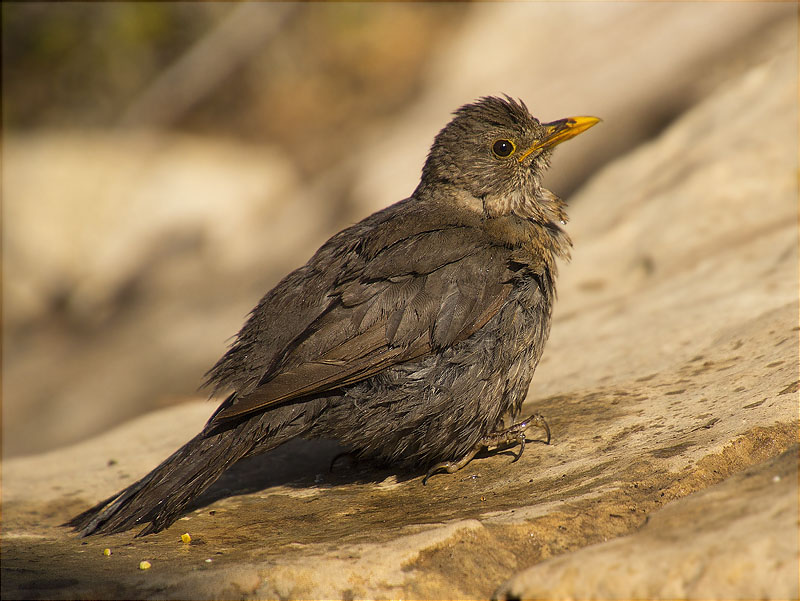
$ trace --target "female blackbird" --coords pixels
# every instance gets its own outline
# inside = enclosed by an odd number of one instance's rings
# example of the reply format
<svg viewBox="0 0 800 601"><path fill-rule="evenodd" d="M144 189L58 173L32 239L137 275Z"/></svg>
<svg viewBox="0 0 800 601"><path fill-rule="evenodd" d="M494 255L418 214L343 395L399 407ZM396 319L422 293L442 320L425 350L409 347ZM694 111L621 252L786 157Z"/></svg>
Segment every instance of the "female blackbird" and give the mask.
<svg viewBox="0 0 800 601"><path fill-rule="evenodd" d="M139 535L160 531L176 520L185 506L239 459L267 451L297 436L334 438L358 454L429 471L457 471L483 447L525 441L525 429L534 424L548 429L539 415L504 429L503 415L518 415L550 330L557 256L567 260L571 243L561 226L567 222L563 202L539 183L553 147L598 123L595 117L574 117L543 124L530 115L524 103L508 98L486 97L460 108L436 137L422 171L421 181L412 196L372 215L330 238L306 264L288 275L257 304L229 350L206 375L215 393L230 392L200 433L143 478L67 523L85 535L117 532L148 522Z"/></svg>

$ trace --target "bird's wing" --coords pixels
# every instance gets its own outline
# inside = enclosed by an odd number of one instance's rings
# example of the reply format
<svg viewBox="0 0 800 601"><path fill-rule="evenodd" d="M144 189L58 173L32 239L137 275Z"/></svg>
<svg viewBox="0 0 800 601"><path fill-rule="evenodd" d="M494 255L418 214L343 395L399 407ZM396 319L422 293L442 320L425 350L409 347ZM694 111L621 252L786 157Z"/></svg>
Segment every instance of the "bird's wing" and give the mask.
<svg viewBox="0 0 800 601"><path fill-rule="evenodd" d="M476 332L499 311L511 291L508 249L487 243L479 229L461 226L449 226L409 234L360 259L364 263L356 269L345 270L331 290L328 305L289 346L277 365L252 390L232 395L213 417L209 426L301 397L334 389L363 380L393 365L415 359L451 346Z"/></svg>

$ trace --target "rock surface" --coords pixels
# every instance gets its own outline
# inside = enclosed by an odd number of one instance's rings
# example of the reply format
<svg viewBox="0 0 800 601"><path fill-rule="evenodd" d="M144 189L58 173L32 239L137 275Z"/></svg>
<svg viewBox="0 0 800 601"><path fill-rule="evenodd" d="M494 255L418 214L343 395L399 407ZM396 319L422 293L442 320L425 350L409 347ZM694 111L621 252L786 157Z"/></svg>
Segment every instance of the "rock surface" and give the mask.
<svg viewBox="0 0 800 601"><path fill-rule="evenodd" d="M496 592L496 597L513 599L560 598L602 599L611 598L647 599L658 598L732 599L797 598L797 447L775 458L731 477L721 483L669 504L658 512L636 533L545 561L516 575Z"/></svg>
<svg viewBox="0 0 800 601"><path fill-rule="evenodd" d="M479 458L455 475L433 477L423 489L418 475L383 471L367 465L327 467L339 448L325 441L297 441L236 466L180 521L164 532L137 540L132 532L80 541L58 524L143 474L195 433L214 407L202 400L149 414L97 438L47 454L8 460L3 465L2 598L378 598L588 597L798 598L797 432L798 416L797 54L792 45L731 80L680 117L662 135L603 169L576 194L569 229L575 241L574 262L563 267L553 332L525 408L545 414L554 433L551 445L531 443L517 464L505 453ZM148 571L137 569L143 559L152 563Z"/></svg>

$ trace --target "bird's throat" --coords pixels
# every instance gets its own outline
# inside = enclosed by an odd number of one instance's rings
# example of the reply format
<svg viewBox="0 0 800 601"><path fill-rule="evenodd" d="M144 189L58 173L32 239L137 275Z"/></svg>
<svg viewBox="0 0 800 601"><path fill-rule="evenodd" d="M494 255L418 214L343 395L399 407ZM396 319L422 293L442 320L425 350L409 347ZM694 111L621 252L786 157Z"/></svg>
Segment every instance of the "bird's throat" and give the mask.
<svg viewBox="0 0 800 601"><path fill-rule="evenodd" d="M533 192L523 193L519 192L483 198L484 215L491 220L503 220L510 217L519 218L522 223L526 223L525 229L529 230L528 236L532 236L537 239L537 246L563 259L569 259L572 242L562 227L569 220L565 210L565 203L557 196L545 188L538 187Z"/></svg>

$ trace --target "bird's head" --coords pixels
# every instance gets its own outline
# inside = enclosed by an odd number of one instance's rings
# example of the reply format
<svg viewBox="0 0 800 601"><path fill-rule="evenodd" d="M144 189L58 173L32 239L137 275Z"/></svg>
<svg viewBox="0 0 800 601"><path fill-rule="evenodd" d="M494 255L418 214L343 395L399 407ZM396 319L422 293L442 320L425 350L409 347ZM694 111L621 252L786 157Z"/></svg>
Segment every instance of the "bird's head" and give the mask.
<svg viewBox="0 0 800 601"><path fill-rule="evenodd" d="M540 177L548 162L553 148L598 123L600 119L593 117L572 117L543 124L531 115L524 103L505 97L486 97L457 109L454 117L436 136L423 170L422 186L438 185L450 186L481 200L486 215L499 216L513 212L526 217L539 216L535 204L545 202L552 196L541 188Z"/></svg>

